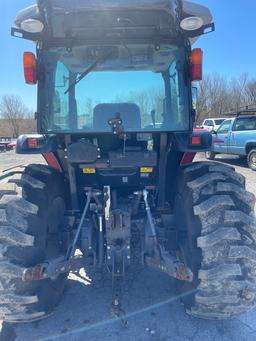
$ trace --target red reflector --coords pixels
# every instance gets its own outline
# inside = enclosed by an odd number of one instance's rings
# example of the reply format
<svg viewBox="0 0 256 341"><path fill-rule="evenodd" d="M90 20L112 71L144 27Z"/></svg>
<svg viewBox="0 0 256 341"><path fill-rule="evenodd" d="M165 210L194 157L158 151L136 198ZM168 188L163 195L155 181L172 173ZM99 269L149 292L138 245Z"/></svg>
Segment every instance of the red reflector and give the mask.
<svg viewBox="0 0 256 341"><path fill-rule="evenodd" d="M191 139L191 144L194 145L201 145L201 137L199 136L192 136Z"/></svg>
<svg viewBox="0 0 256 341"><path fill-rule="evenodd" d="M37 148L39 146L38 139L34 138L29 138L28 141L28 147L31 148Z"/></svg>
<svg viewBox="0 0 256 341"><path fill-rule="evenodd" d="M195 158L196 153L188 152L186 152L183 156L182 160L181 161L181 165L183 165L193 162L194 156Z"/></svg>
<svg viewBox="0 0 256 341"><path fill-rule="evenodd" d="M198 48L196 48L192 50L190 61L191 65L191 80L194 81L198 81L202 80L202 73L203 57L203 53L202 49Z"/></svg>
<svg viewBox="0 0 256 341"><path fill-rule="evenodd" d="M198 81L202 80L202 65L198 64L197 66L197 64L193 64L192 66L191 64L191 77L192 81Z"/></svg>
<svg viewBox="0 0 256 341"><path fill-rule="evenodd" d="M26 68L25 70L24 68L24 73L25 79L27 84L31 84L32 85L37 83L37 79L35 70L32 68Z"/></svg>

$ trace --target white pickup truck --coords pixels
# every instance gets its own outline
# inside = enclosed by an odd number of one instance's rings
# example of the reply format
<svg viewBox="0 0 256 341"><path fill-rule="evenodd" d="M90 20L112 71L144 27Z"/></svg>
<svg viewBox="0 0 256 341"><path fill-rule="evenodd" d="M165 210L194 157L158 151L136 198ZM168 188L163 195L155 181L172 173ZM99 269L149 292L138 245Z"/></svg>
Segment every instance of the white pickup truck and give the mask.
<svg viewBox="0 0 256 341"><path fill-rule="evenodd" d="M215 131L217 130L226 118L208 118L204 120L201 127L206 130L211 131L209 132Z"/></svg>

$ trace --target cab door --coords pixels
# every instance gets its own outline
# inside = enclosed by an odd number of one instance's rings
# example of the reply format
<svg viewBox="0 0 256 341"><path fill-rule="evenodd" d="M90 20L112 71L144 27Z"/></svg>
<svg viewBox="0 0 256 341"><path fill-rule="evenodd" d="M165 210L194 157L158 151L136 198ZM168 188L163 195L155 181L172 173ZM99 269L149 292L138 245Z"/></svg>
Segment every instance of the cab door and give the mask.
<svg viewBox="0 0 256 341"><path fill-rule="evenodd" d="M231 120L225 120L218 129L216 133L213 136L213 148L214 152L221 153L227 153L227 152L229 141L230 134L233 120L229 119Z"/></svg>

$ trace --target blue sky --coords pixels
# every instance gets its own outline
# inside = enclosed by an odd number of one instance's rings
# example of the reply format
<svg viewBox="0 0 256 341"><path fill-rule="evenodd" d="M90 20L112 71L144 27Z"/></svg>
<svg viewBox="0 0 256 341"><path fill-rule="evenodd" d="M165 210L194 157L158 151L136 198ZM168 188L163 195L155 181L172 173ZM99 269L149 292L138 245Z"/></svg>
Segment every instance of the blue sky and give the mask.
<svg viewBox="0 0 256 341"><path fill-rule="evenodd" d="M256 47L255 40L256 28L255 24L256 0L196 0L194 1L210 8L212 12L216 26L216 32L205 36L200 39L197 45L203 48L204 52L204 72L218 72L229 77L238 76L243 73L247 73L252 77L256 77Z"/></svg>
<svg viewBox="0 0 256 341"><path fill-rule="evenodd" d="M255 24L256 0L194 0L209 7L212 11L216 25L216 32L205 36L196 44L204 49L204 72L218 72L231 78L246 72L252 77L256 77L256 50L255 35L256 31ZM0 12L1 14L0 27L1 56L0 61L0 96L4 94L16 94L20 95L28 106L34 109L36 108L36 87L26 85L24 82L22 64L22 54L25 50L34 51L35 47L33 43L27 42L21 39L15 39L10 36L10 29L12 25L16 14L18 10L34 3L34 0L15 0L3 1L0 1Z"/></svg>

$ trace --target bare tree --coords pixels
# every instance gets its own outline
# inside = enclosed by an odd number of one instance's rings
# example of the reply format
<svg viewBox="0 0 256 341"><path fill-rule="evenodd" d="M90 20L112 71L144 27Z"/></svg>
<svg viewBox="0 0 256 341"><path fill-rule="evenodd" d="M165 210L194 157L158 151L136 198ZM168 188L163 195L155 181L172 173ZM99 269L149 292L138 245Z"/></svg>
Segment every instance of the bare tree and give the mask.
<svg viewBox="0 0 256 341"><path fill-rule="evenodd" d="M248 96L246 92L246 88L249 81L249 79L248 74L244 74L237 78L233 78L230 83L230 97L232 101L230 108L231 112L233 110L237 110L241 107L247 105L248 97Z"/></svg>
<svg viewBox="0 0 256 341"><path fill-rule="evenodd" d="M246 84L245 92L246 94L246 105L255 105L256 103L256 79L255 79L253 80L252 80Z"/></svg>
<svg viewBox="0 0 256 341"><path fill-rule="evenodd" d="M199 83L199 95L197 109L197 121L202 122L205 118L212 117L221 117L225 113L235 111L248 105L256 104L256 79L250 79L248 75L244 74L239 77L228 80L224 77L218 74L209 74L211 75L206 75L202 82Z"/></svg>
<svg viewBox="0 0 256 341"><path fill-rule="evenodd" d="M28 119L32 117L31 110L28 109L24 104L22 100L19 96L11 95L6 95L2 97L0 104L0 114L2 118L7 120L12 129L13 133L13 137L17 138L19 136L22 123L24 119Z"/></svg>
<svg viewBox="0 0 256 341"><path fill-rule="evenodd" d="M228 110L230 103L229 94L230 94L228 82L224 77L217 74L207 75L202 82L199 83L199 88L198 113L198 121L202 121L205 117L219 117L224 112Z"/></svg>

